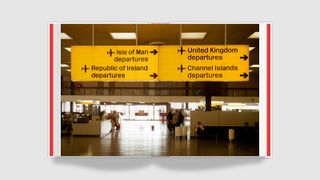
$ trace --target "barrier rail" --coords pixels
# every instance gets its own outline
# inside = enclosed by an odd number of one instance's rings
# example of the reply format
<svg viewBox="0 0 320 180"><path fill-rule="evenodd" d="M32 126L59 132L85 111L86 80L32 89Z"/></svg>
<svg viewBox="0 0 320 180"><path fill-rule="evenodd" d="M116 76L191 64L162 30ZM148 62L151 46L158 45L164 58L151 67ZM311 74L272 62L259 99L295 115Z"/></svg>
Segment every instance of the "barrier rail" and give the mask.
<svg viewBox="0 0 320 180"><path fill-rule="evenodd" d="M195 87L191 87L187 88L183 87L169 87L171 88L165 87L77 87L73 88L61 88L61 95L99 95L132 96L205 96L206 88ZM259 97L259 88L228 88L214 87L209 89L213 96L248 96Z"/></svg>

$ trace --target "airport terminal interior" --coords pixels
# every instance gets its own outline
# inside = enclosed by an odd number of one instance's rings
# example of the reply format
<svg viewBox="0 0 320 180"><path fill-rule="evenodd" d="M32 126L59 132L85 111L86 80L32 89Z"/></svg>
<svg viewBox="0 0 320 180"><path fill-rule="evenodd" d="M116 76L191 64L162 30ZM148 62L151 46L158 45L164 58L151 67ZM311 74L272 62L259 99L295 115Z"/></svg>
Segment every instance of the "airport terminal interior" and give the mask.
<svg viewBox="0 0 320 180"><path fill-rule="evenodd" d="M259 24L253 24L101 24L61 24L61 156L68 156L259 156ZM145 46L186 45L249 45L249 81L239 82L179 81L127 81L71 81L71 46ZM204 133L200 135L196 131L199 121L204 129ZM128 36L120 37L114 36L114 33L122 33ZM173 126L171 120L177 120Z"/></svg>

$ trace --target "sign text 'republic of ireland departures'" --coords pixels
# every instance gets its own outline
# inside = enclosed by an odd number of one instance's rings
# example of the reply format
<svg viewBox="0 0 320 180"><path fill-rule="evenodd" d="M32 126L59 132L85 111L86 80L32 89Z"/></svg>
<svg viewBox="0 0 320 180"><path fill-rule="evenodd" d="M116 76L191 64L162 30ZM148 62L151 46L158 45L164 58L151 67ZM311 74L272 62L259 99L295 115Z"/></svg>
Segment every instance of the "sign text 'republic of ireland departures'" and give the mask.
<svg viewBox="0 0 320 180"><path fill-rule="evenodd" d="M221 81L229 82L232 81L249 81L249 45L205 45L191 46L187 46L73 46L71 52L71 77L72 81Z"/></svg>
<svg viewBox="0 0 320 180"><path fill-rule="evenodd" d="M158 80L158 46L71 46L71 77L72 81L137 81L141 81Z"/></svg>

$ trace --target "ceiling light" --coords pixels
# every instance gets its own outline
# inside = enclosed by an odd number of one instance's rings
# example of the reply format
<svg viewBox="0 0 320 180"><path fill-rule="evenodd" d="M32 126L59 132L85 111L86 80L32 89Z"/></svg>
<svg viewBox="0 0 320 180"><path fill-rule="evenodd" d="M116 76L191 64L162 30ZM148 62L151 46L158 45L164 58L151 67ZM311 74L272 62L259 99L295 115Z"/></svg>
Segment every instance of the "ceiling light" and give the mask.
<svg viewBox="0 0 320 180"><path fill-rule="evenodd" d="M255 32L249 36L248 39L258 39L259 37L259 32Z"/></svg>
<svg viewBox="0 0 320 180"><path fill-rule="evenodd" d="M78 100L77 99L76 104L100 104L100 101L94 100Z"/></svg>
<svg viewBox="0 0 320 180"><path fill-rule="evenodd" d="M76 104L92 104L93 102L93 100L78 100L77 99Z"/></svg>
<svg viewBox="0 0 320 180"><path fill-rule="evenodd" d="M181 38L184 39L202 39L206 36L206 32L190 32L188 33L181 33Z"/></svg>
<svg viewBox="0 0 320 180"><path fill-rule="evenodd" d="M153 41L148 43L151 45L164 45L165 43L166 42L158 41Z"/></svg>
<svg viewBox="0 0 320 180"><path fill-rule="evenodd" d="M61 67L66 68L64 67L69 67L69 65L65 64L61 64Z"/></svg>
<svg viewBox="0 0 320 180"><path fill-rule="evenodd" d="M71 48L69 47L65 47L64 49L70 52L71 52Z"/></svg>
<svg viewBox="0 0 320 180"><path fill-rule="evenodd" d="M66 69L66 71L71 72L71 69Z"/></svg>
<svg viewBox="0 0 320 180"><path fill-rule="evenodd" d="M113 39L136 39L136 33L110 33L110 35L111 35Z"/></svg>
<svg viewBox="0 0 320 180"><path fill-rule="evenodd" d="M220 105L224 104L224 101L211 101L211 105Z"/></svg>
<svg viewBox="0 0 320 180"><path fill-rule="evenodd" d="M259 64L254 64L249 67L253 68L259 68Z"/></svg>
<svg viewBox="0 0 320 180"><path fill-rule="evenodd" d="M61 39L72 39L70 36L65 33L61 33Z"/></svg>
<svg viewBox="0 0 320 180"><path fill-rule="evenodd" d="M253 72L253 69L250 69L249 72Z"/></svg>
<svg viewBox="0 0 320 180"><path fill-rule="evenodd" d="M254 47L249 47L249 51L253 50L254 49L256 48Z"/></svg>
<svg viewBox="0 0 320 180"><path fill-rule="evenodd" d="M227 103L228 106L246 106L246 104L242 103Z"/></svg>

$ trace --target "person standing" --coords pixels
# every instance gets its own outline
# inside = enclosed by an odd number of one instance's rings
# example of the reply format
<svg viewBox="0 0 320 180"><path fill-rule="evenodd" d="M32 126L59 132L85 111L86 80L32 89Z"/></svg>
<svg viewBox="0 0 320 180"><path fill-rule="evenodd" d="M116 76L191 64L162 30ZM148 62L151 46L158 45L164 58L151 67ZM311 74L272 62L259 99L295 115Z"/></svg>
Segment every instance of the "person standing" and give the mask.
<svg viewBox="0 0 320 180"><path fill-rule="evenodd" d="M120 115L119 114L121 113L114 111L115 115L114 113L114 118L116 130L119 130L120 128L120 121L119 123Z"/></svg>
<svg viewBox="0 0 320 180"><path fill-rule="evenodd" d="M171 109L169 109L166 119L167 121L167 126L170 131L171 131L172 127L173 114Z"/></svg>
<svg viewBox="0 0 320 180"><path fill-rule="evenodd" d="M184 122L184 116L182 112L184 110L180 109L178 112L178 126L182 126L181 125L183 126Z"/></svg>
<svg viewBox="0 0 320 180"><path fill-rule="evenodd" d="M118 112L114 111L112 111L107 115L107 119L110 119L111 121L112 126L111 131L118 130L119 130L120 126L119 121L119 116Z"/></svg>

